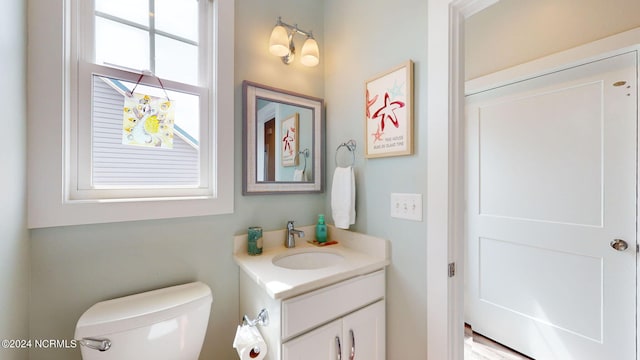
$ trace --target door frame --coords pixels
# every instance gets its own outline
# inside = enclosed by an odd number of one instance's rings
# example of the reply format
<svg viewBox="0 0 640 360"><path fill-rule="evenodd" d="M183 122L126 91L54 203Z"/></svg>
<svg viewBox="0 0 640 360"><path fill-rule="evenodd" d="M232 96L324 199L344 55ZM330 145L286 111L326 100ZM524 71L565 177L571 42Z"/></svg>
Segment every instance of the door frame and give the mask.
<svg viewBox="0 0 640 360"><path fill-rule="evenodd" d="M635 29L511 68L465 83L464 78L464 22L468 17L495 4L500 0L428 0L428 22L427 47L429 58L427 65L427 149L427 201L426 206L427 240L427 291L429 295L427 303L427 359L462 360L464 356L463 347L464 333L464 171L464 96L469 94L555 70L559 70L587 62L628 51L640 50L640 28ZM640 359L640 335L636 327L636 359ZM456 263L455 276L448 278L449 263ZM636 310L636 323L640 322L638 304ZM640 299L640 291L636 285L636 298ZM640 269L637 265L636 276L640 280Z"/></svg>
<svg viewBox="0 0 640 360"><path fill-rule="evenodd" d="M464 356L463 346L464 332L464 232L464 185L463 170L464 160L462 156L464 131L461 127L464 107L464 22L466 18L498 2L498 0L428 0L427 23L427 46L428 60L426 65L427 91L427 149L426 228L427 242L426 246L427 302L427 359L461 360ZM449 276L451 263L455 264L455 276Z"/></svg>

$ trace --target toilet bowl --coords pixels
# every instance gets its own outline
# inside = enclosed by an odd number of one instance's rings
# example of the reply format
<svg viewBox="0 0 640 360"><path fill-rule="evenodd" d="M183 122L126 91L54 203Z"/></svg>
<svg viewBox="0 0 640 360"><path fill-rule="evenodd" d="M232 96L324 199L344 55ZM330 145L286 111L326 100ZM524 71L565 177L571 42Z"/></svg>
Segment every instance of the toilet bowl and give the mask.
<svg viewBox="0 0 640 360"><path fill-rule="evenodd" d="M76 324L75 339L79 341L83 360L113 360L144 359L167 360L197 360L201 350L208 322L212 300L211 289L200 281L186 284L155 290L96 303L83 313Z"/></svg>

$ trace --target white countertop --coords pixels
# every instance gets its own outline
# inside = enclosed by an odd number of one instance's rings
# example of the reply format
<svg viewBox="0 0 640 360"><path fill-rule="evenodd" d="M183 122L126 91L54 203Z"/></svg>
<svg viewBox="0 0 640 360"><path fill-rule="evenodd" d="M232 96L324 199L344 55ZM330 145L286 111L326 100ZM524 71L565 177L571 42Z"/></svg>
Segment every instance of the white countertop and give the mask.
<svg viewBox="0 0 640 360"><path fill-rule="evenodd" d="M338 244L319 247L306 242L315 238L315 227L311 225L297 228L305 232L306 236L302 238L296 237L296 247L289 249L284 247L285 230L268 231L263 233L263 254L255 256L247 255L247 234L234 236L234 259L240 268L274 299L285 299L356 276L369 273L383 268L389 264L389 244L387 240L367 235L339 229L329 225L328 241L338 240ZM343 256L345 260L335 265L319 269L303 270L281 268L272 263L274 257L283 253L290 253L303 252L311 248L323 252L333 252Z"/></svg>

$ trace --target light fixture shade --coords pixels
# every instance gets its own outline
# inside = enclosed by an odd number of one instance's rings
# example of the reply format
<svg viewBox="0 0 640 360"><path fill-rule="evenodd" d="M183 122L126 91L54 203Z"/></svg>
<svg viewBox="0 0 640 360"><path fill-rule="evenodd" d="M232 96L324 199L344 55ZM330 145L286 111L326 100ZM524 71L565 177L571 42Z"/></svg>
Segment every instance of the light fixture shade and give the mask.
<svg viewBox="0 0 640 360"><path fill-rule="evenodd" d="M306 66L312 67L318 65L319 61L319 50L317 42L313 38L309 37L303 45L301 52L301 63Z"/></svg>
<svg viewBox="0 0 640 360"><path fill-rule="evenodd" d="M281 57L289 54L289 39L286 28L280 25L276 25L271 34L269 44L269 50L271 54Z"/></svg>

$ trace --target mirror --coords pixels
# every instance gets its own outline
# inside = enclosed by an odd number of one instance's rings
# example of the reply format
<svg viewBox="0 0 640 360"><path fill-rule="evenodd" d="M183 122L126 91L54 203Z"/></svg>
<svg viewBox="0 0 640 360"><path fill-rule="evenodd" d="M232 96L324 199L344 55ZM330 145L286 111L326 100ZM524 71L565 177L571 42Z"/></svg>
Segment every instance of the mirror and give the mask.
<svg viewBox="0 0 640 360"><path fill-rule="evenodd" d="M324 100L284 90L244 81L243 90L243 194L294 193L311 193L323 191L324 145Z"/></svg>

